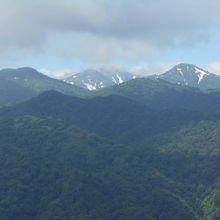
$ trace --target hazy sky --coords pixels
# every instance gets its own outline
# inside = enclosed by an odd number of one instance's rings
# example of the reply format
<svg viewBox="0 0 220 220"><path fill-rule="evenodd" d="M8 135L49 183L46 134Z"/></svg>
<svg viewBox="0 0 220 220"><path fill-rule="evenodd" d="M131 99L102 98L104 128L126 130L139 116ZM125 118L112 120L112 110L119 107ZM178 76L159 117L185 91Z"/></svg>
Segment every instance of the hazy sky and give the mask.
<svg viewBox="0 0 220 220"><path fill-rule="evenodd" d="M192 63L204 67L213 72L220 74L220 0L214 0L101 0L34 0L0 0L0 51L0 68L10 67L29 66L39 69L43 69L58 76L64 72L76 71L81 68L103 65L114 66L125 66L134 70L150 72L160 72L179 62Z"/></svg>

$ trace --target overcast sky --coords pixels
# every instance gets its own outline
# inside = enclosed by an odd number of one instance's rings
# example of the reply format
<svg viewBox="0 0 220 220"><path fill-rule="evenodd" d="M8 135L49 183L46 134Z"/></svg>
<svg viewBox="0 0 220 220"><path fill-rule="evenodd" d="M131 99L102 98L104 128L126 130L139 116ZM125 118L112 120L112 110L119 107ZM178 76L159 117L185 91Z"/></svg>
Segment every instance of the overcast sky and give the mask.
<svg viewBox="0 0 220 220"><path fill-rule="evenodd" d="M180 62L191 63L204 67L211 71L220 74L220 0L214 0L97 0L38 0L34 1L26 0L0 0L0 52L0 68L11 67L30 66L38 69L42 69L49 74L54 74L59 77L66 72L77 71L82 68L101 65L114 66L125 66L134 70L142 70L151 73L163 71L175 64Z"/></svg>

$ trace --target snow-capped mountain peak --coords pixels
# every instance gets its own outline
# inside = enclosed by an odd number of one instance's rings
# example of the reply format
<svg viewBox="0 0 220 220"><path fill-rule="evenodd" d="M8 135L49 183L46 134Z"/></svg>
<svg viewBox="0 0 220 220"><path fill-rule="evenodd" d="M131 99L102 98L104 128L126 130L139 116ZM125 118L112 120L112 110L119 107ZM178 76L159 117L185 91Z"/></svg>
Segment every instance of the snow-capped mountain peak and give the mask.
<svg viewBox="0 0 220 220"><path fill-rule="evenodd" d="M90 90L94 90L103 88L116 84L120 84L136 77L136 75L126 72L117 71L101 70L88 69L65 79L64 80L65 82L84 88Z"/></svg>
<svg viewBox="0 0 220 220"><path fill-rule="evenodd" d="M173 67L173 68L163 74L154 76L153 78L158 78L166 80L172 83L173 83L194 87L198 87L202 89L207 89L220 88L220 76L207 72L209 71L204 70L201 68L191 64L183 64L183 63Z"/></svg>
<svg viewBox="0 0 220 220"><path fill-rule="evenodd" d="M176 71L180 74L183 79L185 83L185 84L189 84L189 82L187 82L186 78L189 78L189 74L192 78L194 76L198 78L198 82L196 83L200 84L200 83L205 77L209 75L209 72L202 69L196 66L189 64L180 64L174 67L174 72L176 68Z"/></svg>

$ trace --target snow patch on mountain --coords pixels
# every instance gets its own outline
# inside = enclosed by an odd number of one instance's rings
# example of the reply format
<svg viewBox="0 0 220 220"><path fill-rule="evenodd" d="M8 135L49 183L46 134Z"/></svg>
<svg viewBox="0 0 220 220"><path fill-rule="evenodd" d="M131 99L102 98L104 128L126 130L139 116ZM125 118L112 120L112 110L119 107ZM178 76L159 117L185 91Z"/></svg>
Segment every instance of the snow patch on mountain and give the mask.
<svg viewBox="0 0 220 220"><path fill-rule="evenodd" d="M183 77L183 73L181 68L177 68L177 72L178 70L179 72Z"/></svg>
<svg viewBox="0 0 220 220"><path fill-rule="evenodd" d="M115 78L113 77L115 76L112 76L112 80L116 85L117 83L117 82Z"/></svg>
<svg viewBox="0 0 220 220"><path fill-rule="evenodd" d="M105 87L102 81L100 84L100 88L104 88Z"/></svg>
<svg viewBox="0 0 220 220"><path fill-rule="evenodd" d="M199 77L198 81L198 85L200 83L203 78L207 75L208 75L208 73L204 71L202 71L202 70L197 68L196 66L195 69L196 73L198 73L198 79Z"/></svg>
<svg viewBox="0 0 220 220"><path fill-rule="evenodd" d="M121 77L117 74L116 75L118 78L118 83L120 84L124 82Z"/></svg>
<svg viewBox="0 0 220 220"><path fill-rule="evenodd" d="M84 82L84 84L87 88L89 90L96 90L96 85L89 84Z"/></svg>

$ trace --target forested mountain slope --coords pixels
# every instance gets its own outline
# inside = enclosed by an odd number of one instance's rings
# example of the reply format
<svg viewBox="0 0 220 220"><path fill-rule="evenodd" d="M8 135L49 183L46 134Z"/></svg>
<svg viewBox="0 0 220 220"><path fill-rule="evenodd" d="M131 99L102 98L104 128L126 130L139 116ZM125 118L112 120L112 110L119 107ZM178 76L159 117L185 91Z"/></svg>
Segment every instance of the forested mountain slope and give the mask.
<svg viewBox="0 0 220 220"><path fill-rule="evenodd" d="M40 119L32 117L25 117L14 119L0 119L0 143L1 159L0 174L2 178L0 190L0 216L2 220L17 219L17 220L66 219L121 219L121 216L131 219L177 219L195 219L191 208L177 196L173 195L178 188L173 181L167 179L160 171L156 171L154 167L145 165L150 158L148 157L143 161L138 152L134 152L133 148L120 145L117 146L106 140L85 132L61 122L49 119Z"/></svg>
<svg viewBox="0 0 220 220"><path fill-rule="evenodd" d="M53 89L62 93L75 96L81 96L86 94L86 91L82 89L64 82L46 76L32 68L24 67L25 68L11 69L4 69L0 71L0 106L12 105L31 98L45 91Z"/></svg>
<svg viewBox="0 0 220 220"><path fill-rule="evenodd" d="M97 96L106 96L114 94L126 97L131 99L142 103L150 107L159 109L176 108L184 108L184 109L200 111L210 113L220 113L220 90L210 90L202 91L196 88L179 85L170 83L164 80L158 79L153 80L145 78L138 78L129 81L122 84L102 89L103 90L95 91L90 95Z"/></svg>
<svg viewBox="0 0 220 220"><path fill-rule="evenodd" d="M0 186L0 219L5 220L38 220L61 219L120 219L124 218L131 219L156 219L163 220L208 219L215 220L219 218L219 210L218 201L220 189L219 184L219 144L220 125L219 121L200 122L193 126L187 126L169 136L157 136L157 142L148 142L145 146L139 147L114 144L107 140L81 130L66 123L52 119L45 119L28 116L16 118L0 118L0 125L0 173L1 177Z"/></svg>
<svg viewBox="0 0 220 220"><path fill-rule="evenodd" d="M166 220L215 220L220 219L219 199L220 193L220 146L219 91L202 91L198 89L177 85L161 80L135 79L117 86L95 92L88 98L79 98L63 94L54 90L45 92L29 100L10 107L0 108L0 220L65 220L76 219L95 220L99 219L116 220L126 219L133 220L139 219ZM14 83L7 79L3 79L7 82Z"/></svg>
<svg viewBox="0 0 220 220"><path fill-rule="evenodd" d="M82 99L64 95L55 91L48 91L29 101L17 105L13 107L4 108L0 110L0 116L11 116L32 115L42 117L52 117L56 119L60 119L78 126L91 132L95 132L100 135L108 138L112 138L123 143L144 143L146 138L156 134L165 132L168 130L174 130L181 126L201 120L209 118L209 117L202 113L180 109L158 110L151 109L140 103L120 96L115 95L104 97L97 97L89 99Z"/></svg>

